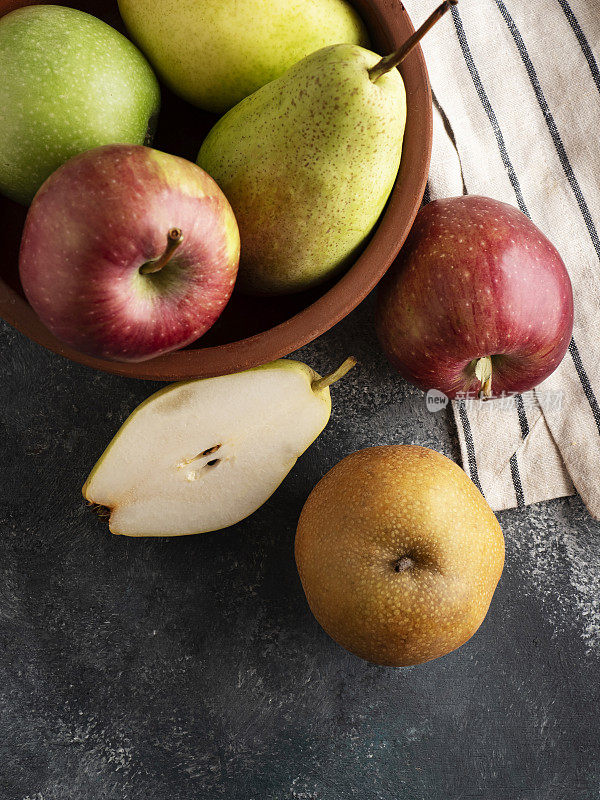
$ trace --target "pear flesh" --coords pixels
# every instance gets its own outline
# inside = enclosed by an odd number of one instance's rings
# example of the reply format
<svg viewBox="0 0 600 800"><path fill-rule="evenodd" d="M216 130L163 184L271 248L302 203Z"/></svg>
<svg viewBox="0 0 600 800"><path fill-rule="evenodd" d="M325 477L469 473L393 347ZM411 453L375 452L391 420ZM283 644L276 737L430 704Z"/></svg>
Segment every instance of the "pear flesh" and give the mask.
<svg viewBox="0 0 600 800"><path fill-rule="evenodd" d="M327 424L332 409L329 388L310 367L297 361L279 360L263 367L228 376L178 383L156 393L138 407L125 422L95 466L82 490L87 501L110 508L110 531L131 536L174 536L218 530L234 524L251 514L269 498L304 452Z"/></svg>
<svg viewBox="0 0 600 800"><path fill-rule="evenodd" d="M216 123L201 147L197 161L217 182L234 209L243 243L238 282L248 293L274 294L301 291L325 280L348 265L375 226L391 192L399 169L406 118L406 93L400 73L394 68L372 81L368 71L381 61L380 56L359 46L344 44L324 48L306 57L280 77L243 100Z"/></svg>

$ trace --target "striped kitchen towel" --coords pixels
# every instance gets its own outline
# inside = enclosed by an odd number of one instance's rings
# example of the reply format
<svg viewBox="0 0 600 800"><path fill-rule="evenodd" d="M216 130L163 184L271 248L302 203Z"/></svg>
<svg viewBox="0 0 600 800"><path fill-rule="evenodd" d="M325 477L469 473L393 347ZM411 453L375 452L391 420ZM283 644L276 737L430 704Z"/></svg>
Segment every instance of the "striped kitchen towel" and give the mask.
<svg viewBox="0 0 600 800"><path fill-rule="evenodd" d="M422 42L434 96L434 140L428 192L430 199L466 193L487 195L517 206L535 222L557 247L570 273L575 297L575 326L568 353L557 371L534 391L514 397L490 401L460 400L453 403L464 467L496 511L579 492L593 517L600 518L600 68L600 0L461 0ZM414 24L419 24L432 8L421 0L404 0Z"/></svg>

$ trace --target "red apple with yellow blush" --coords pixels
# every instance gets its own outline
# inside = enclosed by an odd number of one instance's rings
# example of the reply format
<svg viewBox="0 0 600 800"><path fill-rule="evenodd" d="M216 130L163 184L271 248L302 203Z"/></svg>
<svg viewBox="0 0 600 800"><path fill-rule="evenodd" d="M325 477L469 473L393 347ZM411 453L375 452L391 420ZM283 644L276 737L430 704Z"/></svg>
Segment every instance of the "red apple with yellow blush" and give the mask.
<svg viewBox="0 0 600 800"><path fill-rule="evenodd" d="M199 338L216 321L230 297L237 274L240 248L238 226L228 201L212 178L194 163L144 146L108 145L77 155L54 172L38 191L28 213L20 253L20 276L27 298L44 323L58 338L84 353L111 360L137 362L177 349Z"/></svg>
<svg viewBox="0 0 600 800"><path fill-rule="evenodd" d="M404 378L425 390L436 389L453 398L459 393L488 396L529 391L554 372L568 348L573 326L573 293L568 273L558 251L540 230L521 211L505 203L481 196L464 196L433 201L421 209L399 257L380 285L377 308L377 333L385 354Z"/></svg>

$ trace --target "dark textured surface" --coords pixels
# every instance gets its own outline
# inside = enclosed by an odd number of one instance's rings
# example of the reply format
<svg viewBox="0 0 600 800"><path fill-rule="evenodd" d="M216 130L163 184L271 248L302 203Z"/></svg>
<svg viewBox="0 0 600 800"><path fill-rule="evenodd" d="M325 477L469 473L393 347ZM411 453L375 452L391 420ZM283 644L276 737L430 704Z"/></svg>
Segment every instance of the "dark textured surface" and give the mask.
<svg viewBox="0 0 600 800"><path fill-rule="evenodd" d="M157 385L97 374L45 352L5 326L0 326L0 432L3 444L0 468L0 800L350 800L460 800L593 800L600 797L598 678L600 646L600 526L590 520L577 497L499 515L507 540L507 565L487 619L478 634L458 652L419 668L397 670L364 664L331 642L308 612L293 562L293 538L297 516L313 484L340 458L359 447L383 443L418 443L457 456L450 411L428 414L421 394L395 376L378 351L372 334L372 298L342 324L298 355L319 370L328 370L352 350L362 362L334 392L334 411L329 426L266 505L247 521L225 532L172 540L130 540L112 536L81 499L80 484L120 423Z"/></svg>

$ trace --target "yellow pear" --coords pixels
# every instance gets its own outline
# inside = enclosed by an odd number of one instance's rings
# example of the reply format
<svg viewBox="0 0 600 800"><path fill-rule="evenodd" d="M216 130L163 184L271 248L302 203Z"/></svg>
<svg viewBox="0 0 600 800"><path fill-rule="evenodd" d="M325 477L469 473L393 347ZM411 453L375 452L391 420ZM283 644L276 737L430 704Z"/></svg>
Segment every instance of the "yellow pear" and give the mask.
<svg viewBox="0 0 600 800"><path fill-rule="evenodd" d="M364 45L368 45L368 35L361 18L347 0L220 0L119 0L119 9L128 30L168 86L187 101L210 111L222 113L264 85L277 78L295 63L312 52L326 46L343 42Z"/></svg>

